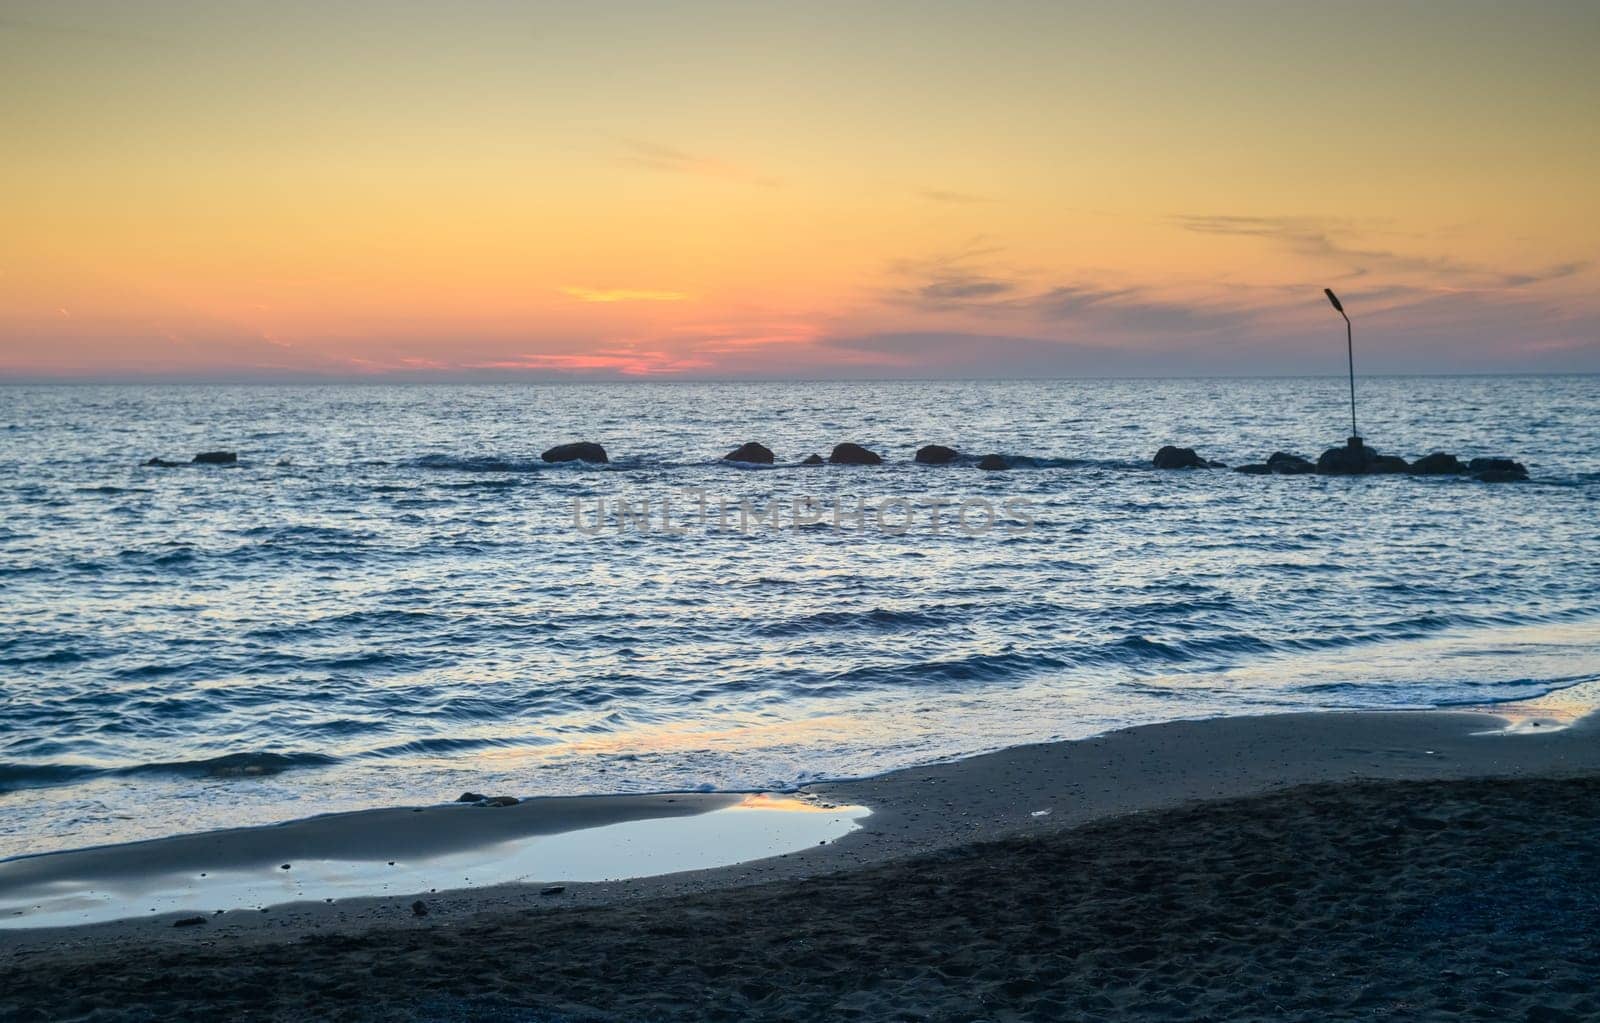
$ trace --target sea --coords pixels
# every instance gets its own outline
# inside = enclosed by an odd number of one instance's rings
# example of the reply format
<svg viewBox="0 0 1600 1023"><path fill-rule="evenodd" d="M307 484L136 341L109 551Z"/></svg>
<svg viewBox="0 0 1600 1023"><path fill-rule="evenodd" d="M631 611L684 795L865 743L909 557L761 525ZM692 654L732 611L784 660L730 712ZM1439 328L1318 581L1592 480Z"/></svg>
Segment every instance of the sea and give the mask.
<svg viewBox="0 0 1600 1023"><path fill-rule="evenodd" d="M464 791L513 795L783 789L1151 722L1280 712L1485 705L1530 699L1600 681L1600 376L1358 378L1359 432L1381 453L1515 457L1532 478L1498 485L1457 477L1254 476L1222 469L1154 470L1150 456L1172 443L1235 466L1280 450L1314 457L1350 432L1344 378L903 382L0 386L0 858L384 805L446 802ZM609 464L544 463L542 451L575 440L603 444ZM845 441L881 454L881 465L799 465ZM721 456L750 440L775 452L773 466L729 464ZM937 442L962 453L949 466L916 465L914 451ZM234 465L188 464L196 452L236 451ZM1005 472L975 468L991 452L1008 459Z"/></svg>

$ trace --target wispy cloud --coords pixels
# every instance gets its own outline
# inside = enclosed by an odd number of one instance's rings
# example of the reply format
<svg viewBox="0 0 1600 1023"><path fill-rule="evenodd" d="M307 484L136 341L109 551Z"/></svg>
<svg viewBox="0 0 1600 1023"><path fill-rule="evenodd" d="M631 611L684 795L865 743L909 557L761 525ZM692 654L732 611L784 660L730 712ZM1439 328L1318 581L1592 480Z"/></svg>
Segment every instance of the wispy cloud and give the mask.
<svg viewBox="0 0 1600 1023"><path fill-rule="evenodd" d="M1422 275L1485 287L1517 288L1574 275L1587 267L1587 263L1571 262L1536 271L1509 271L1443 256L1428 256L1371 247L1347 239L1372 233L1370 228L1347 220L1289 216L1256 216L1183 214L1172 218L1185 230L1206 234L1261 238L1301 256L1341 263L1352 277L1372 273Z"/></svg>
<svg viewBox="0 0 1600 1023"><path fill-rule="evenodd" d="M685 293L665 290L633 289L610 289L575 286L564 286L559 289L564 294L585 303L677 302L687 300L689 296Z"/></svg>
<svg viewBox="0 0 1600 1023"><path fill-rule="evenodd" d="M1577 261L1554 265L1543 270L1530 273L1505 275L1504 280L1507 287L1519 287L1552 281L1576 275L1587 269L1591 264L1587 262Z"/></svg>
<svg viewBox="0 0 1600 1023"><path fill-rule="evenodd" d="M889 267L890 274L906 283L891 290L887 298L895 304L930 310L951 310L989 304L1014 292L1018 285L1003 271L992 268L988 263L1002 251L978 237L955 251L923 258L895 260Z"/></svg>
<svg viewBox="0 0 1600 1023"><path fill-rule="evenodd" d="M782 184L779 179L724 160L655 143L637 140L625 140L622 160L625 164L661 172L732 180L763 187L777 187Z"/></svg>
<svg viewBox="0 0 1600 1023"><path fill-rule="evenodd" d="M1133 333L1176 332L1193 333L1243 329L1257 322L1264 311L1260 303L1234 304L1218 300L1201 302L1158 297L1145 289L1134 287L1109 288L1086 284L1070 284L1056 287L1029 299L1029 307L1047 319L1110 327Z"/></svg>
<svg viewBox="0 0 1600 1023"><path fill-rule="evenodd" d="M699 323L682 325L673 331L673 343L691 345L694 351L703 354L724 354L748 352L774 348L802 349L822 334L822 328L809 320L787 321L739 323Z"/></svg>
<svg viewBox="0 0 1600 1023"><path fill-rule="evenodd" d="M890 273L904 282L888 290L884 297L890 304L927 313L960 313L972 316L1025 320L1041 326L1069 324L1087 328L1143 334L1162 331L1212 331L1242 328L1256 321L1263 311L1258 294L1248 303L1216 299L1200 302L1159 295L1147 287L1110 285L1086 280L1040 284L1031 275L1007 268L1000 263L1001 249L976 241L955 253L923 259L900 260L890 265Z"/></svg>
<svg viewBox="0 0 1600 1023"><path fill-rule="evenodd" d="M938 305L985 300L1008 294L1017 289L1015 283L997 278L967 273L955 273L931 281L913 289L912 295L921 302Z"/></svg>
<svg viewBox="0 0 1600 1023"><path fill-rule="evenodd" d="M1214 371L1214 354L1194 351L1150 351L1113 345L1093 345L1038 336L943 331L909 331L828 337L821 342L822 348L869 357L877 375L962 379L1040 378Z"/></svg>

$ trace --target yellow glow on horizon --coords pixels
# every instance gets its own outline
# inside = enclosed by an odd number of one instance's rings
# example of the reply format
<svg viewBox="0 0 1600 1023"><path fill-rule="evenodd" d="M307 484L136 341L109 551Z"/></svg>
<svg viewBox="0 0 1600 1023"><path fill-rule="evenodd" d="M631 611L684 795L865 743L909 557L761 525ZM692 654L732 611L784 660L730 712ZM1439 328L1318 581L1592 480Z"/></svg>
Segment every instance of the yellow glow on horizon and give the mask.
<svg viewBox="0 0 1600 1023"><path fill-rule="evenodd" d="M637 289L599 289L571 286L562 286L560 292L583 302L596 303L640 302L676 302L686 300L689 296L681 292Z"/></svg>

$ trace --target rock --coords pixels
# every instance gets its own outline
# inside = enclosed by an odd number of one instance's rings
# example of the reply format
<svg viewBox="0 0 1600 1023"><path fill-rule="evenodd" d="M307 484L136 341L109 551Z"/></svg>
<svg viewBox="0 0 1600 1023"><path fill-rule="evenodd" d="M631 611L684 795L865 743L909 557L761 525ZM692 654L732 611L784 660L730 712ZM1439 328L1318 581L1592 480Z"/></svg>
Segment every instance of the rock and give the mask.
<svg viewBox="0 0 1600 1023"><path fill-rule="evenodd" d="M422 917L428 915L429 909L426 903L420 899L411 903L411 909L415 917Z"/></svg>
<svg viewBox="0 0 1600 1023"><path fill-rule="evenodd" d="M518 798L507 796L494 796L485 798L475 803L474 806L485 807L504 807L517 805L520 801Z"/></svg>
<svg viewBox="0 0 1600 1023"><path fill-rule="evenodd" d="M540 892L541 896L549 896L559 894L565 891L565 885L549 885L542 888Z"/></svg>
<svg viewBox="0 0 1600 1023"><path fill-rule="evenodd" d="M998 454L989 454L982 457L977 464L977 468L984 471L1001 471L1008 470L1010 466L1006 458Z"/></svg>
<svg viewBox="0 0 1600 1023"><path fill-rule="evenodd" d="M868 449L852 443L845 443L834 446L828 460L830 464L859 465L878 465L882 463L881 457Z"/></svg>
<svg viewBox="0 0 1600 1023"><path fill-rule="evenodd" d="M958 456L958 452L951 448L935 444L921 447L915 452L914 461L919 464L932 465L940 465L947 464L956 460Z"/></svg>
<svg viewBox="0 0 1600 1023"><path fill-rule="evenodd" d="M1410 472L1417 475L1458 474L1465 473L1467 469L1454 454L1442 452L1434 452L1416 460L1411 464Z"/></svg>
<svg viewBox="0 0 1600 1023"><path fill-rule="evenodd" d="M179 467L181 463L166 460L159 457L152 457L142 464L147 467L157 467L168 468Z"/></svg>
<svg viewBox="0 0 1600 1023"><path fill-rule="evenodd" d="M235 464L238 460L237 453L228 451L210 451L197 454L192 458L192 464Z"/></svg>
<svg viewBox="0 0 1600 1023"><path fill-rule="evenodd" d="M1487 482L1509 482L1525 480L1529 477L1525 466L1509 458L1497 457L1473 458L1467 463L1467 470L1480 480Z"/></svg>
<svg viewBox="0 0 1600 1023"><path fill-rule="evenodd" d="M1161 469L1170 469L1194 467L1202 463L1194 449L1182 449L1169 445L1161 447L1152 460L1153 467Z"/></svg>
<svg viewBox="0 0 1600 1023"><path fill-rule="evenodd" d="M477 803L489 798L483 795L469 791L463 793L457 798L456 802L465 803Z"/></svg>
<svg viewBox="0 0 1600 1023"><path fill-rule="evenodd" d="M289 863L285 863L280 865L280 869L286 871L290 870L292 865Z"/></svg>
<svg viewBox="0 0 1600 1023"><path fill-rule="evenodd" d="M812 453L799 463L804 466L817 466L825 464L825 460L818 454Z"/></svg>
<svg viewBox="0 0 1600 1023"><path fill-rule="evenodd" d="M1296 474L1308 474L1316 472L1316 465L1309 460L1298 455L1279 451L1274 453L1267 459L1266 464L1274 473L1291 475Z"/></svg>
<svg viewBox="0 0 1600 1023"><path fill-rule="evenodd" d="M1326 450L1319 458L1316 467L1316 473L1326 475L1357 475L1372 472L1378 456L1374 450L1365 446L1360 437L1351 437L1345 446Z"/></svg>
<svg viewBox="0 0 1600 1023"><path fill-rule="evenodd" d="M1327 475L1351 475L1365 472L1366 459L1362 451L1343 448L1332 448L1327 450L1320 456L1316 465L1317 473Z"/></svg>
<svg viewBox="0 0 1600 1023"><path fill-rule="evenodd" d="M553 463L576 461L595 463L608 463L609 459L603 447L597 443L587 442L576 442L555 446L543 452L541 457L544 462Z"/></svg>
<svg viewBox="0 0 1600 1023"><path fill-rule="evenodd" d="M1485 469L1474 474L1474 478L1480 481L1488 483L1500 483L1524 481L1529 478L1525 470L1509 469Z"/></svg>
<svg viewBox="0 0 1600 1023"><path fill-rule="evenodd" d="M176 920L172 925L175 928L182 928L204 925L208 922L203 916L191 916Z"/></svg>
<svg viewBox="0 0 1600 1023"><path fill-rule="evenodd" d="M1255 475L1263 475L1272 474L1273 470L1269 465L1257 463L1255 464L1248 464L1236 467L1234 471L1241 473Z"/></svg>
<svg viewBox="0 0 1600 1023"><path fill-rule="evenodd" d="M1191 448L1180 448L1169 445L1161 448L1152 460L1153 467L1160 469L1214 468L1227 468L1223 463L1211 461L1202 458Z"/></svg>
<svg viewBox="0 0 1600 1023"><path fill-rule="evenodd" d="M1320 457L1316 465L1316 473L1327 475L1387 474L1408 473L1411 465L1399 456L1381 455L1363 443L1360 438L1351 438L1344 447L1327 449Z"/></svg>
<svg viewBox="0 0 1600 1023"><path fill-rule="evenodd" d="M724 460L734 462L771 465L774 461L774 456L772 451L759 443L747 442L724 456Z"/></svg>

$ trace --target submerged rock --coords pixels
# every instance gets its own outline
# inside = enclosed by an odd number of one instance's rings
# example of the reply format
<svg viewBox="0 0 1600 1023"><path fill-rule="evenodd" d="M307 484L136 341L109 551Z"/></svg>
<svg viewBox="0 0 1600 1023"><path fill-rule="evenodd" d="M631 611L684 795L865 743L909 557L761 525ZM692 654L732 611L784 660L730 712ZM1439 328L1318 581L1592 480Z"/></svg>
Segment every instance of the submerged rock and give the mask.
<svg viewBox="0 0 1600 1023"><path fill-rule="evenodd" d="M1409 472L1410 466L1403 457L1388 455L1375 455L1367 472L1374 474L1401 474Z"/></svg>
<svg viewBox="0 0 1600 1023"><path fill-rule="evenodd" d="M859 465L878 465L882 463L881 456L859 445L851 443L842 443L834 447L827 461L832 464Z"/></svg>
<svg viewBox="0 0 1600 1023"><path fill-rule="evenodd" d="M1472 458L1467 465L1467 470L1478 480L1491 483L1524 481L1528 479L1526 467L1508 457Z"/></svg>
<svg viewBox="0 0 1600 1023"><path fill-rule="evenodd" d="M197 454L192 458L192 464L235 464L238 460L237 453L228 451L210 451Z"/></svg>
<svg viewBox="0 0 1600 1023"><path fill-rule="evenodd" d="M1467 464L1467 470L1471 472L1498 471L1518 472L1526 474L1526 469L1524 465L1509 458L1501 457L1480 457L1471 459Z"/></svg>
<svg viewBox="0 0 1600 1023"><path fill-rule="evenodd" d="M174 462L158 457L153 457L141 464L147 467L154 467L171 468L178 467L183 463Z"/></svg>
<svg viewBox="0 0 1600 1023"><path fill-rule="evenodd" d="M1420 475L1451 474L1461 474L1467 472L1467 467L1453 454L1442 452L1434 452L1418 459L1410 465L1410 473Z"/></svg>
<svg viewBox="0 0 1600 1023"><path fill-rule="evenodd" d="M542 453L541 458L548 463L579 461L595 463L609 463L607 454L601 445L591 442L576 442L554 446Z"/></svg>
<svg viewBox="0 0 1600 1023"><path fill-rule="evenodd" d="M1265 463L1252 463L1236 467L1235 471L1246 474L1255 475L1282 474L1287 475L1309 474L1316 471L1316 465L1299 455L1276 451L1266 459Z"/></svg>
<svg viewBox="0 0 1600 1023"><path fill-rule="evenodd" d="M984 471L1003 471L1010 469L1010 464L1006 458L998 454L989 454L982 457L977 464L977 468Z"/></svg>
<svg viewBox="0 0 1600 1023"><path fill-rule="evenodd" d="M915 463L930 465L942 465L955 461L959 456L956 450L942 445L933 444L922 447L917 450L914 457Z"/></svg>
<svg viewBox="0 0 1600 1023"><path fill-rule="evenodd" d="M1152 460L1152 465L1159 469L1222 468L1227 467L1219 462L1209 461L1201 457L1191 448L1184 448L1168 445L1160 448Z"/></svg>
<svg viewBox="0 0 1600 1023"><path fill-rule="evenodd" d="M798 464L805 466L819 466L825 464L825 460L818 454L813 453L809 455Z"/></svg>
<svg viewBox="0 0 1600 1023"><path fill-rule="evenodd" d="M723 459L727 461L756 464L773 464L774 456L772 451L759 443L747 442L725 455Z"/></svg>

